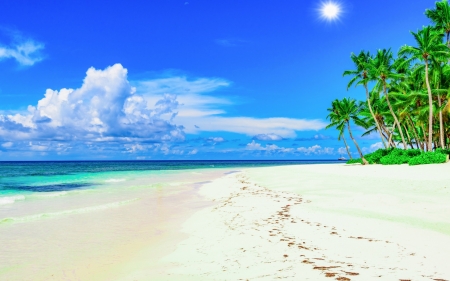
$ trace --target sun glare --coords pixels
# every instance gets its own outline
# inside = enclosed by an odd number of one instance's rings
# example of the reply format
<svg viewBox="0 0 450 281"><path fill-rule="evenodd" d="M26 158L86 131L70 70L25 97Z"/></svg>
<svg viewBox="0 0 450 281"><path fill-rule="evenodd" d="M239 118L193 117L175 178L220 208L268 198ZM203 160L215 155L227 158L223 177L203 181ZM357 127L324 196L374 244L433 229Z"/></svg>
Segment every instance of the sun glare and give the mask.
<svg viewBox="0 0 450 281"><path fill-rule="evenodd" d="M338 18L341 12L341 8L339 4L334 2L329 1L329 2L322 3L321 9L320 7L321 16L327 20L334 20Z"/></svg>

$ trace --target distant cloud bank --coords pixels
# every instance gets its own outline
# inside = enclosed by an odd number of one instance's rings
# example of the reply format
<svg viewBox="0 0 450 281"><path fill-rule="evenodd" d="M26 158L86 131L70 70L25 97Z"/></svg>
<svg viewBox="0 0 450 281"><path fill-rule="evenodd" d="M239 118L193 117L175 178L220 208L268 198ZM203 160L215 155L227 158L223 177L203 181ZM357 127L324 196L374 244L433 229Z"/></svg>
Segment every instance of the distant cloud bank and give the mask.
<svg viewBox="0 0 450 281"><path fill-rule="evenodd" d="M312 153L327 153L323 149L283 148L272 144L262 145L254 141L279 141L296 137L296 131L319 130L325 127L324 121L280 117L272 118L262 118L242 116L228 116L226 108L234 105L232 98L224 98L217 94L222 89L230 86L231 82L218 78L204 78L190 79L180 76L133 81L128 81L128 71L119 63L103 69L89 68L80 87L75 89L63 88L59 90L47 89L43 98L38 101L36 105L29 105L26 112L6 115L0 115L0 153L6 151L46 153L69 154L74 151L96 151L103 155L132 154L141 159L148 159L147 154L174 155L196 155L205 151L220 151L215 145L232 145L233 141L228 141L222 136L201 138L203 143L194 146L185 141L187 134L194 135L207 132L224 132L244 135L254 140L243 149L236 144L233 148L224 148L223 153L258 151L285 153L299 152Z"/></svg>

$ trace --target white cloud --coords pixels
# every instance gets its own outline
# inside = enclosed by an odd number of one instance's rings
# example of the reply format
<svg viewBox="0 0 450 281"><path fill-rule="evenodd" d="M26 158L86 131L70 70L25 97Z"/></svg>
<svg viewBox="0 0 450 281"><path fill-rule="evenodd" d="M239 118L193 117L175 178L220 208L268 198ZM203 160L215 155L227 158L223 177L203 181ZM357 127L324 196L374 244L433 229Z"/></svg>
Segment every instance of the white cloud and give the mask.
<svg viewBox="0 0 450 281"><path fill-rule="evenodd" d="M225 139L221 137L211 137L206 140L208 141L217 143L224 142L225 142Z"/></svg>
<svg viewBox="0 0 450 281"><path fill-rule="evenodd" d="M246 146L246 150L261 151L272 152L276 152L287 153L294 152L294 150L293 148L289 148L279 147L278 146L273 144L271 145L262 146L260 143L255 142L255 140L252 140L252 142L247 144Z"/></svg>
<svg viewBox="0 0 450 281"><path fill-rule="evenodd" d="M345 147L340 147L338 150L338 154L347 154L347 151Z"/></svg>
<svg viewBox="0 0 450 281"><path fill-rule="evenodd" d="M118 63L102 70L91 68L87 70L86 75L81 86L75 89L46 90L44 97L35 104L29 106L26 112L0 115L0 141L14 142L15 151L25 151L56 152L62 155L75 152L95 151L99 157L106 157L112 153L119 153L135 157L153 153L167 155L194 155L200 151L189 146L179 147L168 145L168 142L184 141L185 133L195 134L202 132L228 132L245 134L257 140L275 141L296 136L296 131L307 130L318 130L327 125L320 120L311 120L280 117L270 118L261 118L242 116L226 116L226 108L234 104L230 96L226 98L209 93L227 87L232 84L224 79L214 78L188 79L184 77L161 78L138 82L130 83L127 77L127 70ZM262 146L254 141L245 150L263 150L269 153L294 153L295 149L270 145ZM222 137L215 136L204 140L210 143L221 143L227 141ZM7 148L4 142L2 147Z"/></svg>
<svg viewBox="0 0 450 281"><path fill-rule="evenodd" d="M198 153L198 149L194 149L192 150L187 154L190 155L194 155Z"/></svg>
<svg viewBox="0 0 450 281"><path fill-rule="evenodd" d="M269 132L285 138L296 137L296 131L315 130L319 130L325 127L326 125L322 120L311 120L277 117L279 118L265 118L243 117L210 116L207 118L182 118L177 116L176 122L184 126L186 132L194 134L200 131L215 132L221 131L245 134L251 136L262 134L266 134ZM196 125L200 128L197 128L193 125Z"/></svg>
<svg viewBox="0 0 450 281"><path fill-rule="evenodd" d="M265 148L260 145L262 144L258 143L257 143L253 140L252 142L247 144L246 147L247 150L265 150Z"/></svg>
<svg viewBox="0 0 450 281"><path fill-rule="evenodd" d="M12 43L8 45L0 44L0 60L5 59L14 59L20 64L24 66L31 66L37 62L41 61L44 58L41 53L41 50L44 49L44 44L28 38L24 38L19 32L15 31L8 31L13 39Z"/></svg>
<svg viewBox="0 0 450 281"><path fill-rule="evenodd" d="M11 142L6 142L1 145L1 146L5 148L9 148L13 146L13 143Z"/></svg>
<svg viewBox="0 0 450 281"><path fill-rule="evenodd" d="M178 102L175 95L166 94L159 97L158 101L152 106L141 96L134 93L135 89L131 87L127 79L127 71L120 64L116 64L103 70L89 69L81 87L76 89L47 90L43 99L38 102L37 106L29 106L28 113L4 116L0 116L0 138L13 135L20 139L43 138L65 140L86 140L109 141L120 138L133 138L157 141L165 141L184 140L184 134L182 127L174 125L172 121L177 112Z"/></svg>
<svg viewBox="0 0 450 281"><path fill-rule="evenodd" d="M301 147L297 148L297 151L302 153L306 155L316 154L317 155L330 154L328 155L334 154L334 148L328 147L322 148L322 147L318 145L313 145L315 146L307 147Z"/></svg>
<svg viewBox="0 0 450 281"><path fill-rule="evenodd" d="M232 106L234 103L231 99L218 96L207 95L210 92L215 91L231 86L230 82L226 80L218 78L202 78L190 80L183 76L179 77L163 78L149 80L145 81L135 82L137 92L145 98L149 104L155 103L159 95L166 93L176 94L179 104L177 108L179 113L173 119L175 123L183 126L186 133L195 134L202 132L228 132L245 134L249 136L261 135L265 134L274 141L279 138L287 138L296 136L295 131L314 130L318 130L322 129L327 125L323 121L280 117L276 118L258 118L242 116L234 117L225 116L227 106Z"/></svg>
<svg viewBox="0 0 450 281"><path fill-rule="evenodd" d="M383 144L381 143L383 142L378 142L373 144L368 148L369 147L364 147L361 149L364 154L370 153L375 151L381 148L384 148Z"/></svg>
<svg viewBox="0 0 450 281"><path fill-rule="evenodd" d="M255 136L254 135L253 139L263 141L279 141L284 139L280 136L275 134L259 134Z"/></svg>
<svg viewBox="0 0 450 281"><path fill-rule="evenodd" d="M378 142L373 144L370 146L370 150L373 151L375 151L381 148L384 148L383 144L381 143L383 142Z"/></svg>

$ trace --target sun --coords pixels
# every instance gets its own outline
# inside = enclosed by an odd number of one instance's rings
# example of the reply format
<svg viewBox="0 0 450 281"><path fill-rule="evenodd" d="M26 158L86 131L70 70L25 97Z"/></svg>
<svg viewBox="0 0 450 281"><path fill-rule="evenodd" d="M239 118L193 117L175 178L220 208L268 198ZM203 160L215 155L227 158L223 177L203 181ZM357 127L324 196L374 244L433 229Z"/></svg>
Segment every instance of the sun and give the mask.
<svg viewBox="0 0 450 281"><path fill-rule="evenodd" d="M338 3L330 1L328 2L323 2L321 7L320 9L321 17L327 20L331 21L339 18L339 16L341 13L341 7Z"/></svg>

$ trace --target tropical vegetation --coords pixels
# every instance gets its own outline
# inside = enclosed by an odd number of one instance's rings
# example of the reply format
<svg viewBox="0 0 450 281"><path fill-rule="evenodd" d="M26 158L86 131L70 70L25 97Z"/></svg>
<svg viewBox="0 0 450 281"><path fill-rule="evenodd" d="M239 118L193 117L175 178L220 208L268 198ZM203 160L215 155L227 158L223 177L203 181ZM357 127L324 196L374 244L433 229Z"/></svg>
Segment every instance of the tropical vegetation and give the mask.
<svg viewBox="0 0 450 281"><path fill-rule="evenodd" d="M364 87L365 96L363 101L357 101L352 98L337 99L332 101L328 116L330 123L326 128L336 128L339 133L338 138L343 140L350 159L348 163L375 164L406 164L413 165L435 163L442 163L448 161L448 152L450 148L450 8L448 0L441 0L435 4L434 8L425 10L425 15L429 18L431 23L416 32L410 32L416 43L411 46L407 45L400 47L398 52L394 53L391 49L381 49L373 54L367 51L362 51L357 54L351 53L351 59L354 65L354 69L345 71L342 76L349 77L348 87L359 86ZM376 134L381 140L383 148L369 154L364 155L354 136L352 124L366 129L362 136ZM353 160L344 136L345 132L348 133L358 152L360 158Z"/></svg>

